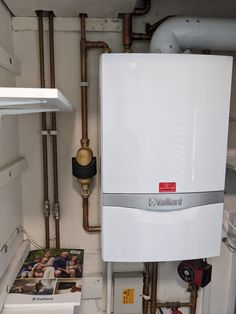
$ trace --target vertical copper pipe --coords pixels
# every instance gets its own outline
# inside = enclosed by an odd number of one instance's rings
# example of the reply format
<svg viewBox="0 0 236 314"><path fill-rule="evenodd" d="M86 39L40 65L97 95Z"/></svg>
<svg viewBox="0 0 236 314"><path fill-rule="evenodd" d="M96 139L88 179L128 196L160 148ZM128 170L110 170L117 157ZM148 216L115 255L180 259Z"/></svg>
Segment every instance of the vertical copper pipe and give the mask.
<svg viewBox="0 0 236 314"><path fill-rule="evenodd" d="M55 230L56 244L56 248L59 249L60 247L60 221L59 219L55 219Z"/></svg>
<svg viewBox="0 0 236 314"><path fill-rule="evenodd" d="M38 17L39 38L39 47L40 65L40 79L41 87L44 88L45 88L45 77L44 60L44 37L43 20L43 11L37 11Z"/></svg>
<svg viewBox="0 0 236 314"><path fill-rule="evenodd" d="M51 116L51 131L55 131L52 134L52 142L53 150L52 148L53 156L53 175L54 195L54 199L53 210L55 222L56 245L56 248L60 248L60 212L58 192L58 167L57 144L57 124L56 113L52 111ZM50 61L50 76L51 88L55 88L55 65L54 42L54 15L52 11L50 11L49 14L49 39Z"/></svg>
<svg viewBox="0 0 236 314"><path fill-rule="evenodd" d="M46 248L50 248L50 231L49 220L49 216L45 216L45 236Z"/></svg>
<svg viewBox="0 0 236 314"><path fill-rule="evenodd" d="M132 14L128 13L124 13L126 14L123 14L123 40L124 52L131 52L132 40Z"/></svg>
<svg viewBox="0 0 236 314"><path fill-rule="evenodd" d="M152 262L151 265L151 303L150 314L154 314L156 313L157 303L157 283L158 267L158 263L156 262Z"/></svg>
<svg viewBox="0 0 236 314"><path fill-rule="evenodd" d="M45 229L46 247L49 248L50 246L50 233L49 224L50 206L48 192L48 163L47 136L47 126L46 113L42 113L42 132L44 132L42 135L42 139L43 161L43 175L44 197L44 203ZM43 17L43 11L37 11L38 18L39 38L39 46L40 68L40 79L41 87L45 89L45 82L44 59L44 40Z"/></svg>
<svg viewBox="0 0 236 314"><path fill-rule="evenodd" d="M194 285L193 284L191 293L190 297L190 301L192 305L191 309L190 310L190 314L196 314L197 301L198 293L198 288Z"/></svg>
<svg viewBox="0 0 236 314"><path fill-rule="evenodd" d="M144 263L145 267L144 275L143 280L143 314L148 314L148 305L149 289L149 263Z"/></svg>
<svg viewBox="0 0 236 314"><path fill-rule="evenodd" d="M151 35L146 33L133 33L132 30L132 17L135 16L139 16L147 14L150 11L151 7L151 0L144 0L144 4L143 8L135 8L132 13L130 13L120 14L119 16L123 18L123 42L124 52L132 52L132 44L133 40L149 40L151 39Z"/></svg>
<svg viewBox="0 0 236 314"><path fill-rule="evenodd" d="M80 14L81 30L80 51L80 55L81 75L81 106L82 126L82 141L86 144L88 144L88 131L87 102L87 88L86 84L87 80L87 52L86 45L85 26L85 22L87 15L88 14Z"/></svg>

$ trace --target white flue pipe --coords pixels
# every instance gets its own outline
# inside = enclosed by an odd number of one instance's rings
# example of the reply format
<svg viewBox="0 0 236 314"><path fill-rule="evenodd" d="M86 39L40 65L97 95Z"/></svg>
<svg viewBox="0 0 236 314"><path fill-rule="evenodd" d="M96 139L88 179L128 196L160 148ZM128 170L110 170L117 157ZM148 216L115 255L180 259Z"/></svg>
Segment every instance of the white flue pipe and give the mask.
<svg viewBox="0 0 236 314"><path fill-rule="evenodd" d="M162 23L154 33L150 45L150 52L155 53L159 52L162 53L181 53L188 49L193 50L201 50L236 51L236 19L210 18L188 17L172 17Z"/></svg>

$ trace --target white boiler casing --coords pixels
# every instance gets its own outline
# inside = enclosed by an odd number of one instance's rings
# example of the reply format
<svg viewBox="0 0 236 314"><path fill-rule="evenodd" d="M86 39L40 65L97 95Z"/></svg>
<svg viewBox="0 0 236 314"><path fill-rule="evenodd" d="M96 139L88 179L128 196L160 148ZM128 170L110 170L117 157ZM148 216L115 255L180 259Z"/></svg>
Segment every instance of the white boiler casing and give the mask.
<svg viewBox="0 0 236 314"><path fill-rule="evenodd" d="M101 120L101 165L102 187L102 256L105 261L163 261L202 258L219 255L220 251L224 186L232 68L232 58L223 56L164 54L104 54L101 58L100 66Z"/></svg>

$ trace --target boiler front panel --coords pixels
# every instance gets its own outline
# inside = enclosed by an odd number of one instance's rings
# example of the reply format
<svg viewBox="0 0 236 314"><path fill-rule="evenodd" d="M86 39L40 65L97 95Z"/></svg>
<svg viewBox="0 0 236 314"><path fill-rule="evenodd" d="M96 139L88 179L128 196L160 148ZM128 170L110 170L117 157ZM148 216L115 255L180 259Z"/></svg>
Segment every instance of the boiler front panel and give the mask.
<svg viewBox="0 0 236 314"><path fill-rule="evenodd" d="M223 56L194 55L138 54L106 54L101 57L100 73L101 89L101 131L102 185L103 193L128 193L191 192L220 191L224 189L228 123L231 84L232 58Z"/></svg>

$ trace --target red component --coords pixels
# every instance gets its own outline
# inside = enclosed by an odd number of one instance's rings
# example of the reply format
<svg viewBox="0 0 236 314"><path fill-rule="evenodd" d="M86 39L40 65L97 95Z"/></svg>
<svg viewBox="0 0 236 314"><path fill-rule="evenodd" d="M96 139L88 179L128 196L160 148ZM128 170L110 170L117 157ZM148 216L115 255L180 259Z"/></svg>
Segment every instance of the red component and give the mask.
<svg viewBox="0 0 236 314"><path fill-rule="evenodd" d="M176 192L176 182L160 182L159 185L159 192Z"/></svg>
<svg viewBox="0 0 236 314"><path fill-rule="evenodd" d="M199 259L195 260L190 260L182 261L178 266L178 273L183 280L198 287L205 287L211 280L211 278L212 266L202 259Z"/></svg>
<svg viewBox="0 0 236 314"><path fill-rule="evenodd" d="M172 314L183 314L181 311L177 310L172 310Z"/></svg>

